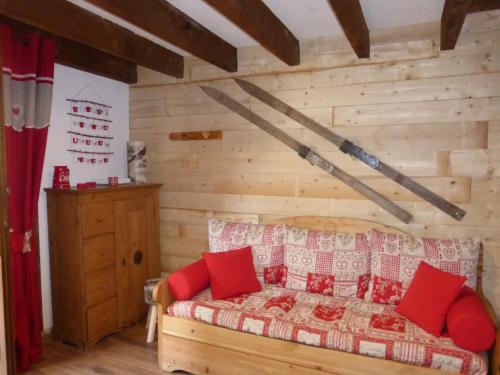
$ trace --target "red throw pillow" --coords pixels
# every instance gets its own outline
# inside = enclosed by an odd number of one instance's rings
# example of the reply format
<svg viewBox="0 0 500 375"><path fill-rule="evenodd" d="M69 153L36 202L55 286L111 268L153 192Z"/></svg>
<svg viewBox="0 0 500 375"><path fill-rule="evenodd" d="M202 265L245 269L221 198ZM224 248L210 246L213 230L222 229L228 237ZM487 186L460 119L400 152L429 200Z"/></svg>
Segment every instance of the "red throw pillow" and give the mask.
<svg viewBox="0 0 500 375"><path fill-rule="evenodd" d="M222 252L207 253L203 253L203 257L206 263L209 272L212 295L212 299L219 299L239 295L245 293L257 292L262 290L261 285L257 278L254 266L251 247L248 246L241 249Z"/></svg>
<svg viewBox="0 0 500 375"><path fill-rule="evenodd" d="M492 346L496 336L495 326L481 300L474 290L464 285L458 297L449 309L446 319L448 331L450 337L456 345L464 349L475 352L486 351Z"/></svg>
<svg viewBox="0 0 500 375"><path fill-rule="evenodd" d="M210 282L208 270L204 258L189 265L184 267L169 275L167 281L171 294L178 300L188 300L209 286L209 282Z"/></svg>
<svg viewBox="0 0 500 375"><path fill-rule="evenodd" d="M396 311L428 332L438 337L441 335L444 322L447 312L459 293L462 286L466 280L466 277L452 274L438 269L422 261L421 261L410 284L406 293L397 307Z"/></svg>

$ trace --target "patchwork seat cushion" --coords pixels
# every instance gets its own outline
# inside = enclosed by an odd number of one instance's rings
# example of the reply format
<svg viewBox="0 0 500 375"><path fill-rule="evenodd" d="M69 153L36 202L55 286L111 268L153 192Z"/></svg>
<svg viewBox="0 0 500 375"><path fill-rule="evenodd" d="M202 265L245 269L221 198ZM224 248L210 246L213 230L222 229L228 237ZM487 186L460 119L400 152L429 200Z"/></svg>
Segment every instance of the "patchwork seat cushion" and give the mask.
<svg viewBox="0 0 500 375"><path fill-rule="evenodd" d="M460 239L438 239L414 237L407 235L398 235L372 230L370 235L371 251L371 277L368 290L365 296L366 300L378 303L397 305L405 294L421 261L425 262L440 270L467 277L466 285L474 289L476 288L478 258L480 249L480 242L478 238Z"/></svg>
<svg viewBox="0 0 500 375"><path fill-rule="evenodd" d="M287 288L332 296L333 295L363 298L367 290L370 277L370 256L369 239L366 233L349 233L311 230L293 227L289 227L285 240L285 253L282 285Z"/></svg>
<svg viewBox="0 0 500 375"><path fill-rule="evenodd" d="M204 290L191 301L177 301L168 308L168 314L180 317L193 319L215 325L254 334L347 352L388 359L410 364L441 369L450 372L475 375L487 375L487 361L484 355L471 352L458 348L449 337L436 338L395 312L395 306L378 304L360 299L335 296L327 296L288 289L273 285L264 285L263 291L220 300L213 300L209 289Z"/></svg>
<svg viewBox="0 0 500 375"><path fill-rule="evenodd" d="M210 219L208 223L209 252L221 252L238 249L249 245L252 249L253 258L255 270L260 283L277 284L281 283L282 277L282 270L284 251L284 239L287 227L285 224L266 225L232 222L214 219Z"/></svg>

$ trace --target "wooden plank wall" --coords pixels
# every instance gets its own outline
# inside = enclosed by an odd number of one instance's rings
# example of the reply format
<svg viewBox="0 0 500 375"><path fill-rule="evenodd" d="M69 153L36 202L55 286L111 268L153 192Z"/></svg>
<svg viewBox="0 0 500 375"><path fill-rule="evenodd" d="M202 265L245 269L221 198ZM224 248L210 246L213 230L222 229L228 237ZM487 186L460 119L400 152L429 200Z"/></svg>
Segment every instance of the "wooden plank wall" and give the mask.
<svg viewBox="0 0 500 375"><path fill-rule="evenodd" d="M207 246L207 218L213 216L253 222L265 222L280 216L314 215L364 218L395 226L417 235L438 236L480 236L485 244L486 293L500 312L500 11L469 15L455 50L439 52L439 25L434 23L372 33L372 58L358 60L343 38L322 38L301 43L301 66L288 67L261 48L253 47L239 50L239 72L231 74L195 59L187 60L185 78L181 81L144 69L139 70L139 82L130 91L131 139L147 141L148 180L164 183L161 193L161 227L162 271L170 272L196 259ZM231 80L232 76L245 77L344 136L358 143L381 159L464 208L468 213L460 223L454 220L364 165L342 154L325 141L247 95ZM318 168L314 168L265 133L213 101L199 89L199 84L209 85L222 90L302 141L310 145L350 173L359 177L409 210L416 217L413 224L406 226ZM169 132L222 130L222 140L170 141Z"/></svg>

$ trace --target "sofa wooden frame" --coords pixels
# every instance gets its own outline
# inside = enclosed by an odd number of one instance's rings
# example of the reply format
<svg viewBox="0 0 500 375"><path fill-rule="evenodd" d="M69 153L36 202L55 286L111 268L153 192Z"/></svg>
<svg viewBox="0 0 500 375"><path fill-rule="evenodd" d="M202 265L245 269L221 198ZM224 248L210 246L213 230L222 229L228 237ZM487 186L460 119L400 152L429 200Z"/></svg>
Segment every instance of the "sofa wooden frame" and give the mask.
<svg viewBox="0 0 500 375"><path fill-rule="evenodd" d="M232 375L236 373L243 375L273 375L289 373L301 375L318 375L322 374L355 375L375 374L380 375L394 374L419 375L442 375L450 373L440 370L405 364L399 362L332 350L281 340L264 337L219 327L201 322L183 318L169 316L166 312L167 307L174 302L174 298L170 295L165 279L156 285L153 296L158 305L158 361L160 368L169 372L181 370L196 374ZM373 228L394 233L406 233L398 229L366 220L309 216L282 218L271 223L287 223L298 227L331 231L335 230L347 232L367 231ZM500 339L498 331L494 348L490 351L490 374L500 374ZM482 281L483 267L482 246L478 268L478 292L483 299L492 317L496 322L494 311L490 303L483 294Z"/></svg>

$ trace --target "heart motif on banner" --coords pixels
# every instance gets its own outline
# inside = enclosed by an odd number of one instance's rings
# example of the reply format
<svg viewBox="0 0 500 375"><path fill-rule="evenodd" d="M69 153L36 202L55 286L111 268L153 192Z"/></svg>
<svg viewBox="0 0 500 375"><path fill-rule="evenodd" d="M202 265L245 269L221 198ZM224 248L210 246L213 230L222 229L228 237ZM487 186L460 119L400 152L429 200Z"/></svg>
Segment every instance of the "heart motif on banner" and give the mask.
<svg viewBox="0 0 500 375"><path fill-rule="evenodd" d="M340 269L345 269L347 265L347 262L345 261L340 261L336 262L337 267Z"/></svg>
<svg viewBox="0 0 500 375"><path fill-rule="evenodd" d="M362 267L363 263L364 262L358 261L353 261L352 264L355 269L360 269Z"/></svg>
<svg viewBox="0 0 500 375"><path fill-rule="evenodd" d="M267 255L263 254L259 255L258 254L257 258L260 263L264 263L265 261L266 259L267 261Z"/></svg>
<svg viewBox="0 0 500 375"><path fill-rule="evenodd" d="M397 235L393 234L386 234L386 237L388 241L395 241L398 237Z"/></svg>
<svg viewBox="0 0 500 375"><path fill-rule="evenodd" d="M393 243L386 243L385 247L387 252L390 253L394 253L397 249L397 245Z"/></svg>
<svg viewBox="0 0 500 375"><path fill-rule="evenodd" d="M446 240L441 240L441 242L444 246L449 247L453 245L453 241L452 240L444 239Z"/></svg>
<svg viewBox="0 0 500 375"><path fill-rule="evenodd" d="M12 107L12 113L15 120L19 119L22 116L23 112L23 106L20 104L14 104Z"/></svg>
<svg viewBox="0 0 500 375"><path fill-rule="evenodd" d="M453 258L455 254L455 250L452 248L445 248L444 250L443 248L443 253L447 258L452 259L453 259Z"/></svg>
<svg viewBox="0 0 500 375"><path fill-rule="evenodd" d="M319 245L322 251L323 250L328 250L330 243L330 241L326 240L321 240L319 244Z"/></svg>
<svg viewBox="0 0 500 375"><path fill-rule="evenodd" d="M404 270L405 274L409 276L410 277L414 276L415 270L414 268L405 267Z"/></svg>
<svg viewBox="0 0 500 375"><path fill-rule="evenodd" d="M305 257L301 259L303 264L306 266L308 266L312 263L312 259L308 257Z"/></svg>
<svg viewBox="0 0 500 375"><path fill-rule="evenodd" d="M292 254L292 255L289 256L289 261L292 263L296 263L297 259L297 255Z"/></svg>

